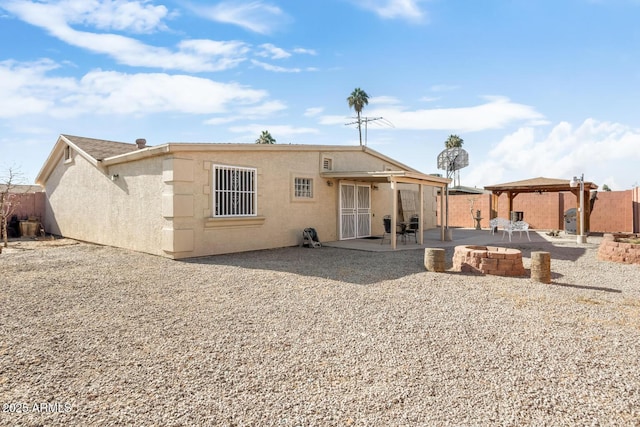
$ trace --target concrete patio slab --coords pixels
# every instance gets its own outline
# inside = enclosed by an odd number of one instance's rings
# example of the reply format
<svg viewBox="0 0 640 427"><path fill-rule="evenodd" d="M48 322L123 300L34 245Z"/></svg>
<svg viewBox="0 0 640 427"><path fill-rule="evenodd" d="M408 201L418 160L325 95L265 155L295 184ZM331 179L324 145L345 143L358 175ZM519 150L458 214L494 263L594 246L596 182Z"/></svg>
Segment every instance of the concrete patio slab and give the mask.
<svg viewBox="0 0 640 427"><path fill-rule="evenodd" d="M424 244L420 245L409 239L405 243L402 239L398 239L396 250L413 250L427 248L446 248L461 245L507 246L511 245L524 246L535 246L544 242L552 242L564 245L577 245L575 235L566 234L562 232L558 237L547 236L548 230L529 230L531 241L527 239L526 233L514 232L510 243L507 235L503 235L502 231L492 234L489 229L481 230L466 228L452 228L452 241L440 241L440 228L435 228L424 231ZM386 238L382 244L381 236L374 236L374 238L366 238L327 242L322 242L323 246L375 252L382 252L393 251L390 243ZM599 243L599 239L595 237L589 237L587 244Z"/></svg>

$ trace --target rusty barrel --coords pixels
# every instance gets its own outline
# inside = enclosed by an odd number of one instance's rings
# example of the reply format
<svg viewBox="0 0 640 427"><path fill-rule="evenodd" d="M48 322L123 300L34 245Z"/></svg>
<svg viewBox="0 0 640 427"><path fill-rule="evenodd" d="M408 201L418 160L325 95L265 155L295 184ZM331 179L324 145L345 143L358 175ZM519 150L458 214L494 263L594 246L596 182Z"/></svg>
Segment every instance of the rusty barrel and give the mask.
<svg viewBox="0 0 640 427"><path fill-rule="evenodd" d="M535 281L548 284L551 283L551 263L550 252L538 251L536 252L531 252L531 279Z"/></svg>
<svg viewBox="0 0 640 427"><path fill-rule="evenodd" d="M445 272L445 250L442 248L425 248L424 259L424 265L427 270L433 272Z"/></svg>

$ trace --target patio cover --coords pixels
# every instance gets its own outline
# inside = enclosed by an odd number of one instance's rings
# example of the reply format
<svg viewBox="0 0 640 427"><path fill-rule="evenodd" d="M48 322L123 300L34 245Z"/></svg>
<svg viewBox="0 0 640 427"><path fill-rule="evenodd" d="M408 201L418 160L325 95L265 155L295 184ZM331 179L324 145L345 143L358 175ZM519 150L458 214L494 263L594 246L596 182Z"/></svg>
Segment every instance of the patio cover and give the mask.
<svg viewBox="0 0 640 427"><path fill-rule="evenodd" d="M322 178L368 182L390 183L393 190L390 203L392 207L391 224L391 230L395 230L397 225L398 195L398 185L395 183L403 183L416 184L420 186L419 197L419 203L420 207L419 212L420 218L424 218L424 186L438 187L443 191L451 181L451 179L409 171L336 171L334 172L325 172L321 173ZM424 244L424 239L421 220L418 234L419 244ZM397 244L396 233L391 233L391 247L396 250ZM441 240L445 241L444 221L441 221ZM444 198L441 198L441 212L445 212Z"/></svg>
<svg viewBox="0 0 640 427"><path fill-rule="evenodd" d="M491 198L490 219L496 218L498 210L498 198L501 194L506 193L508 197L508 207L509 212L513 212L513 200L519 193L531 193L536 192L540 193L547 192L560 192L567 191L573 193L576 197L576 208L579 208L580 192L580 185L574 188L570 186L570 180L539 177L530 179L488 186L485 189L492 192ZM589 201L590 197L590 191L599 188L596 184L584 181L585 219L585 230L589 230L591 209ZM580 219L578 214L577 223L577 229L580 229Z"/></svg>

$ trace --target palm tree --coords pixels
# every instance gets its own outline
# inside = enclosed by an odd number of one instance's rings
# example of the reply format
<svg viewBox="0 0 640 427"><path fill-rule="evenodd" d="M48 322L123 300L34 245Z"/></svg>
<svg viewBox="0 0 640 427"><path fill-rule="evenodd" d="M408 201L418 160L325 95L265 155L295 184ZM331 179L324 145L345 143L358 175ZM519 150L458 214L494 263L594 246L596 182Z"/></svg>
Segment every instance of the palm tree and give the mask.
<svg viewBox="0 0 640 427"><path fill-rule="evenodd" d="M447 148L462 147L464 140L459 137L458 135L453 135L453 134L449 136L445 142L445 147Z"/></svg>
<svg viewBox="0 0 640 427"><path fill-rule="evenodd" d="M359 88L356 88L347 99L349 107L354 109L357 114L357 119L360 145L362 146L361 121L361 112L365 105L368 105L368 100L369 96L365 91Z"/></svg>
<svg viewBox="0 0 640 427"><path fill-rule="evenodd" d="M264 132L263 130L260 136L255 142L257 144L275 144L276 140L273 138L269 132L265 130Z"/></svg>

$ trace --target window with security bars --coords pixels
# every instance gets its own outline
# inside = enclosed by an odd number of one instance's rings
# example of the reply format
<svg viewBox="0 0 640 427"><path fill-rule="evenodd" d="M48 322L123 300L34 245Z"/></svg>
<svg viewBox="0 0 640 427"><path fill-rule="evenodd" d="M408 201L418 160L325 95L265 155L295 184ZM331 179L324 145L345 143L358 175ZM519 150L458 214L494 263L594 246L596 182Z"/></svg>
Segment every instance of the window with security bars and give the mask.
<svg viewBox="0 0 640 427"><path fill-rule="evenodd" d="M294 194L296 198L313 198L313 180L310 178L294 178Z"/></svg>
<svg viewBox="0 0 640 427"><path fill-rule="evenodd" d="M257 216L256 202L257 197L257 174L255 168L236 167L220 165L214 165L213 172L213 186L214 190L213 211L215 217Z"/></svg>

